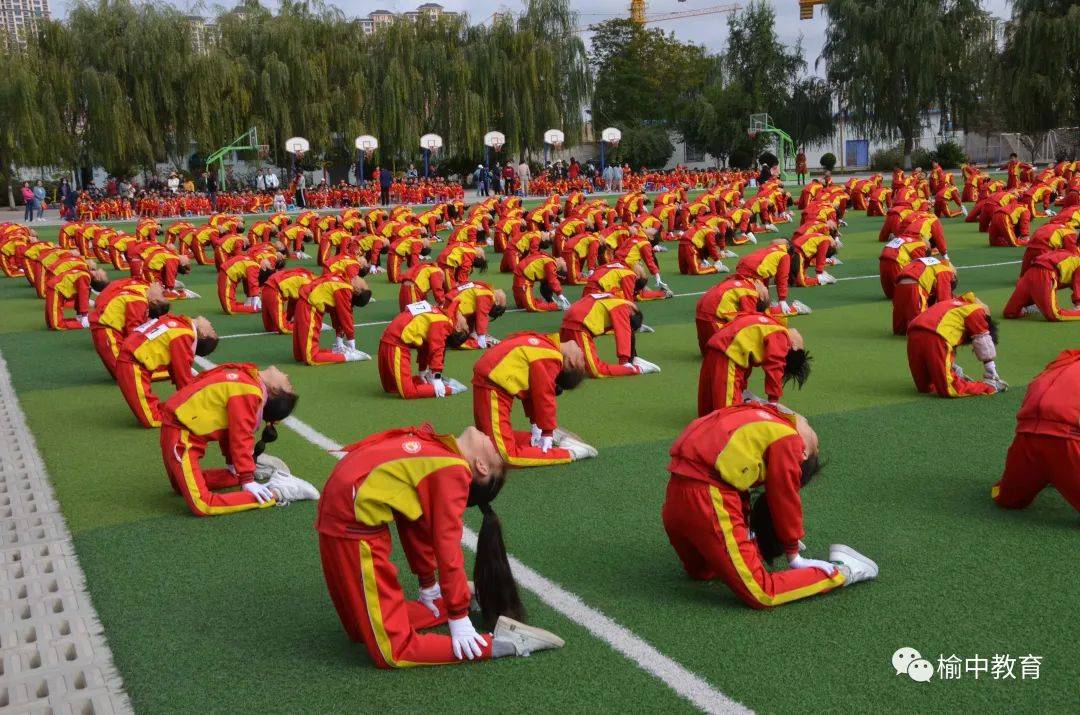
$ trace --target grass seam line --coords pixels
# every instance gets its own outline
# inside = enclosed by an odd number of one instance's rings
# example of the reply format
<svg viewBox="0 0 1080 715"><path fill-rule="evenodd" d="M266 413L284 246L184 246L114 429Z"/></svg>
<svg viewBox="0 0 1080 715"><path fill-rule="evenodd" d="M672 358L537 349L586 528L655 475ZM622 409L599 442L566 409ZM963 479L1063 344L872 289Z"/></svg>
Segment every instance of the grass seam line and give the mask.
<svg viewBox="0 0 1080 715"><path fill-rule="evenodd" d="M706 713L749 715L752 711L715 688L702 678L658 650L646 641L599 610L585 603L582 599L531 568L515 557L510 555L509 559L515 577L520 585L533 593L549 607L588 631L594 636L659 680L676 693ZM281 423L310 443L340 459L342 445L297 418L291 416ZM465 525L462 540L463 545L475 552L477 541L477 533ZM204 370L215 368L216 364L202 357L196 357L196 363Z"/></svg>

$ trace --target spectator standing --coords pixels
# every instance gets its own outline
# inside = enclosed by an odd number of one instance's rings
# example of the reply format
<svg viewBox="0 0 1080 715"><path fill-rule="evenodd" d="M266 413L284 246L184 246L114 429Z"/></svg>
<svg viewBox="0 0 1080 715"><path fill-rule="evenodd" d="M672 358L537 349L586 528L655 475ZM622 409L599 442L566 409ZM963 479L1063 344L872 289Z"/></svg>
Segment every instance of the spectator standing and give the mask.
<svg viewBox="0 0 1080 715"><path fill-rule="evenodd" d="M523 195L528 195L529 188L529 184L531 180L531 171L528 163L523 156L517 168L517 175L520 186L520 189Z"/></svg>
<svg viewBox="0 0 1080 715"><path fill-rule="evenodd" d="M265 169L260 169L256 178L255 184L256 188L259 192L263 192L267 190Z"/></svg>
<svg viewBox="0 0 1080 715"><path fill-rule="evenodd" d="M511 162L508 160L502 170L502 174L505 194L509 196L514 194L514 185L516 178L516 172Z"/></svg>
<svg viewBox="0 0 1080 715"><path fill-rule="evenodd" d="M176 195L179 191L180 181L177 174L174 170L170 175L167 181L167 188L170 193Z"/></svg>
<svg viewBox="0 0 1080 715"><path fill-rule="evenodd" d="M67 177L61 177L58 189L58 198L60 206L60 212L61 218L69 220L74 220L73 213L68 212L70 208L68 199L72 191L70 184Z"/></svg>
<svg viewBox="0 0 1080 715"><path fill-rule="evenodd" d="M206 190L212 209L216 212L217 206L218 179L216 175L210 172L204 172L203 174Z"/></svg>
<svg viewBox="0 0 1080 715"><path fill-rule="evenodd" d="M389 169L384 170L377 168L379 175L380 197L380 203L385 206L390 205L390 189L393 182L393 176Z"/></svg>
<svg viewBox="0 0 1080 715"><path fill-rule="evenodd" d="M805 153L805 148L801 147L796 157L796 166L797 180L799 185L804 185L808 172L807 159Z"/></svg>
<svg viewBox="0 0 1080 715"><path fill-rule="evenodd" d="M23 182L22 195L25 207L24 216L24 221L29 222L33 221L35 213L35 198L33 189L30 186L29 182Z"/></svg>
<svg viewBox="0 0 1080 715"><path fill-rule="evenodd" d="M567 177L571 182L577 180L580 174L581 169L580 165L575 157L571 157L568 169L567 170Z"/></svg>
<svg viewBox="0 0 1080 715"><path fill-rule="evenodd" d="M409 180L415 180L418 178L418 174L417 170L413 164L410 164L405 174L405 178Z"/></svg>
<svg viewBox="0 0 1080 715"><path fill-rule="evenodd" d="M302 169L298 169L294 178L295 192L295 205L299 208L306 208L306 198L305 194L306 184L306 175Z"/></svg>
<svg viewBox="0 0 1080 715"><path fill-rule="evenodd" d="M623 192L623 186L624 166L619 164L613 165L613 190L617 192Z"/></svg>
<svg viewBox="0 0 1080 715"><path fill-rule="evenodd" d="M605 186L608 191L615 191L615 174L613 165L609 164L603 169L602 178L604 182Z"/></svg>
<svg viewBox="0 0 1080 715"><path fill-rule="evenodd" d="M36 216L39 220L43 219L43 215L46 203L46 191L41 180L38 180L33 190L35 202L34 208L36 212Z"/></svg>
<svg viewBox="0 0 1080 715"><path fill-rule="evenodd" d="M280 180L276 173L273 169L268 169L265 174L265 186L267 191L276 191L280 186Z"/></svg>

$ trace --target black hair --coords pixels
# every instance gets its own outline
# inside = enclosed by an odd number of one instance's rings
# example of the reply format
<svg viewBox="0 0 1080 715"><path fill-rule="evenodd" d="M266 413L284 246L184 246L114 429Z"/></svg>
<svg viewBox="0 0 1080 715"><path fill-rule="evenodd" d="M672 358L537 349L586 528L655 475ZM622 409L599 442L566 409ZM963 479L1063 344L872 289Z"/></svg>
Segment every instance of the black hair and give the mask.
<svg viewBox="0 0 1080 715"><path fill-rule="evenodd" d="M640 291L644 290L647 285L647 278L638 277L635 279L634 290L636 296Z"/></svg>
<svg viewBox="0 0 1080 715"><path fill-rule="evenodd" d="M90 287L94 290L100 293L102 291L107 287L110 281L106 278L102 279L93 277L91 277L90 283Z"/></svg>
<svg viewBox="0 0 1080 715"><path fill-rule="evenodd" d="M639 310L632 310L629 320L632 331L635 333L640 329L643 324L643 313Z"/></svg>
<svg viewBox="0 0 1080 715"><path fill-rule="evenodd" d="M265 450L266 445L277 440L278 436L276 428L271 424L267 424L263 430L260 438L256 443L253 450L253 456L256 458L262 454Z"/></svg>
<svg viewBox="0 0 1080 715"><path fill-rule="evenodd" d="M493 305L489 312L488 316L489 320L496 320L500 317L504 315L506 311L506 307L503 305L499 305L495 304L497 305Z"/></svg>
<svg viewBox="0 0 1080 715"><path fill-rule="evenodd" d="M538 247L542 250L546 250L550 248L553 244L552 238L544 238L538 242Z"/></svg>
<svg viewBox="0 0 1080 715"><path fill-rule="evenodd" d="M482 255L476 255L473 260L472 266L476 269L481 273L485 273L488 268L488 261L486 256Z"/></svg>
<svg viewBox="0 0 1080 715"><path fill-rule="evenodd" d="M258 283L260 286L265 284L270 277L275 271L272 267L267 269L260 269L258 276Z"/></svg>
<svg viewBox="0 0 1080 715"><path fill-rule="evenodd" d="M212 353L215 349L218 343L218 336L205 336L197 338L195 350L195 354L198 356L206 356Z"/></svg>
<svg viewBox="0 0 1080 715"><path fill-rule="evenodd" d="M770 563L784 554L784 548L777 538L771 512L764 491L755 500L751 507L749 520L761 557L766 563ZM819 456L815 454L810 456L801 463L801 472L800 485L805 487L821 469L822 465Z"/></svg>
<svg viewBox="0 0 1080 715"><path fill-rule="evenodd" d="M802 253L791 244L789 248L789 254L791 257L791 264L788 275L788 285L792 287L796 287L796 276L802 274L803 270L803 258Z"/></svg>
<svg viewBox="0 0 1080 715"><path fill-rule="evenodd" d="M459 349L469 338L469 333L465 330L458 331L454 331L447 336L446 343L447 346L453 349Z"/></svg>
<svg viewBox="0 0 1080 715"><path fill-rule="evenodd" d="M489 498L476 504L483 514L483 518L478 536L473 576L476 597L480 607L482 620L486 630L492 630L501 615L523 622L527 616L509 563L500 520L490 505L493 494ZM487 489L497 495L499 486ZM498 479L500 487L503 480Z"/></svg>
<svg viewBox="0 0 1080 715"><path fill-rule="evenodd" d="M991 315L987 311L986 321L987 319L988 331L993 343L997 346L999 337L998 334L998 326Z"/></svg>
<svg viewBox="0 0 1080 715"><path fill-rule="evenodd" d="M357 275L361 277L365 277L369 275L371 267L369 264L366 264L360 268Z"/></svg>
<svg viewBox="0 0 1080 715"><path fill-rule="evenodd" d="M419 252L421 256L426 256L430 255L431 251L431 250L430 246L425 246L420 249L420 252Z"/></svg>
<svg viewBox="0 0 1080 715"><path fill-rule="evenodd" d="M183 274L189 274L191 270L191 266L189 262L189 264L179 264L177 268L178 273Z"/></svg>
<svg viewBox="0 0 1080 715"><path fill-rule="evenodd" d="M568 272L565 270L556 270L556 276L560 282L566 282L568 278Z"/></svg>
<svg viewBox="0 0 1080 715"><path fill-rule="evenodd" d="M278 257L275 264L276 269L280 270L286 267L287 263L287 255L283 253L279 252Z"/></svg>
<svg viewBox="0 0 1080 715"><path fill-rule="evenodd" d="M372 291L369 289L365 289L354 293L351 300L352 305L356 307L365 307L370 301L372 297Z"/></svg>
<svg viewBox="0 0 1080 715"><path fill-rule="evenodd" d="M289 392L279 392L268 398L263 410L263 418L265 422L271 423L281 421L290 415L294 409L298 401L299 397L297 394Z"/></svg>
<svg viewBox="0 0 1080 715"><path fill-rule="evenodd" d="M565 368L558 373L555 380L556 386L556 394L561 394L563 391L575 389L584 379L586 375L583 369Z"/></svg>
<svg viewBox="0 0 1080 715"><path fill-rule="evenodd" d="M554 291L546 281L542 281L539 286L539 291L545 302L552 302L554 297Z"/></svg>
<svg viewBox="0 0 1080 715"><path fill-rule="evenodd" d="M835 244L836 243L830 242L830 246L828 248L826 252L826 257L832 257L836 255L837 251Z"/></svg>
<svg viewBox="0 0 1080 715"><path fill-rule="evenodd" d="M762 313L767 313L769 306L769 301L766 299L758 298L756 305L757 312Z"/></svg>
<svg viewBox="0 0 1080 715"><path fill-rule="evenodd" d="M160 304L152 303L148 304L148 313L151 318L157 318L170 312L171 304L167 301L164 302Z"/></svg>
<svg viewBox="0 0 1080 715"><path fill-rule="evenodd" d="M783 381L785 385L794 379L800 390L810 375L812 358L807 349L795 349L793 348L788 350L785 359L785 363L783 375Z"/></svg>

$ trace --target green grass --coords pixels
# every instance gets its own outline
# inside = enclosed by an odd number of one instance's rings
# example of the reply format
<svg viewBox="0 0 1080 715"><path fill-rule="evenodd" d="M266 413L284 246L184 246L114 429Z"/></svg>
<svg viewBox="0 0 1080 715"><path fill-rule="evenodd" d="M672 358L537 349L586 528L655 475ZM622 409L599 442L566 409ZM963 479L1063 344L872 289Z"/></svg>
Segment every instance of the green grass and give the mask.
<svg viewBox="0 0 1080 715"><path fill-rule="evenodd" d="M684 576L660 524L667 448L694 413L698 364L691 297L644 305L646 320L658 332L638 338L641 355L663 366L661 375L592 382L560 398L560 422L600 448L600 459L558 468L517 472L497 502L512 553L731 696L759 711L965 709L1075 711L1079 629L1070 609L1080 594L1068 557L1077 552L1077 517L1056 493L1045 493L1025 512L1003 512L990 502L1026 382L1062 348L1077 346L1077 325L1002 320L999 369L1014 390L991 398L944 400L916 394L907 371L903 340L890 334L890 309L875 278L792 292L815 310L796 321L816 359L806 388L788 393L784 402L808 415L821 436L828 467L804 494L809 549L820 558L830 542L848 543L879 561L880 580L764 613L745 609L722 585L691 582ZM0 282L0 344L61 502L116 660L137 711L288 712L514 710L687 711L689 704L585 631L526 594L531 622L566 637L565 650L472 667L381 672L343 634L322 583L311 504L215 519L194 519L164 479L155 433L138 429L83 332L46 333L42 306L21 279ZM373 362L314 368L293 365L289 337L261 336L222 341L212 359L282 364L302 396L296 416L340 443L380 429L429 420L443 431L458 430L472 419L469 396L410 403L383 394ZM926 656L1044 655L1040 681L914 682L894 675L888 660L899 646L914 646ZM853 216L836 277L876 275L880 220ZM173 305L176 312L207 314L223 335L262 330L258 316L223 316L214 296L212 268L198 268L187 283L205 297ZM960 266L1019 260L1020 251L989 248L971 224L947 223L951 257ZM272 451L320 486L334 460L286 429ZM960 271L960 284L1000 311L1019 268L1011 265ZM396 287L374 279L375 303L357 313L359 322L388 320L396 310ZM664 275L677 294L706 290L712 280L678 276L673 252L661 255ZM497 335L521 328L557 329L559 316L508 315L494 325ZM451 354L446 373L467 381L476 352ZM358 346L374 353L382 326L358 328ZM975 372L975 361L965 349L960 361Z"/></svg>

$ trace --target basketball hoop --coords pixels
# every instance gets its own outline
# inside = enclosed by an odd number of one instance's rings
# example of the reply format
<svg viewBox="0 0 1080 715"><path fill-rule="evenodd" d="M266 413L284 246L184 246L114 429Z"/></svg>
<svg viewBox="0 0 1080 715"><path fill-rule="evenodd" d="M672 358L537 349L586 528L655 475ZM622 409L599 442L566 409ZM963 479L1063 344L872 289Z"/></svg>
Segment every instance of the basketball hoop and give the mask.
<svg viewBox="0 0 1080 715"><path fill-rule="evenodd" d="M421 148L427 150L432 155L436 154L443 146L443 141L440 135L434 134L426 134L421 137L420 142Z"/></svg>
<svg viewBox="0 0 1080 715"><path fill-rule="evenodd" d="M558 129L549 129L544 134L544 141L551 146L557 151L561 149L565 140L565 136L564 132Z"/></svg>
<svg viewBox="0 0 1080 715"><path fill-rule="evenodd" d="M490 131L484 135L484 144L492 149L496 153L500 153L505 143L506 139L503 133L496 131Z"/></svg>
<svg viewBox="0 0 1080 715"><path fill-rule="evenodd" d="M360 135L355 140L355 147L363 152L366 158L370 159L375 151L379 146L378 141L374 136L368 135Z"/></svg>

